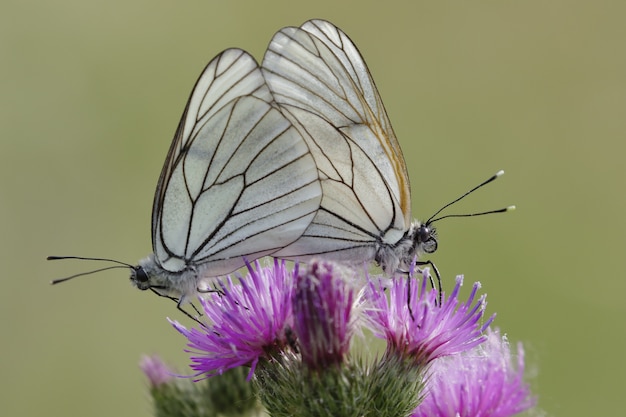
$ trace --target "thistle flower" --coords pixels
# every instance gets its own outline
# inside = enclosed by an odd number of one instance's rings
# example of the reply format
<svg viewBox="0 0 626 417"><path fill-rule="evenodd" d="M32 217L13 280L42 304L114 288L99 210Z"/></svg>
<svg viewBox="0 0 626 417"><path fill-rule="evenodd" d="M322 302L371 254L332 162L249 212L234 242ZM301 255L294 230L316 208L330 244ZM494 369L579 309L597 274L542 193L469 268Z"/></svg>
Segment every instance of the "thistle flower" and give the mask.
<svg viewBox="0 0 626 417"><path fill-rule="evenodd" d="M375 415L381 417L407 415L417 406L421 385L420 370L410 369L404 373L407 367L392 361L373 361L368 363L359 353L349 354L351 337L358 329L359 319L363 314L362 297L358 296L352 286L357 282L355 273L349 269L330 262L312 261L304 271L297 275L293 301L295 342L298 354L293 351L283 353L278 360L264 363L258 367L254 377L260 400L270 416L358 416Z"/></svg>
<svg viewBox="0 0 626 417"><path fill-rule="evenodd" d="M260 359L270 360L275 354L289 345L289 332L293 325L292 309L293 273L286 270L284 261L275 260L273 267L262 268L257 260L254 265L248 265L248 273L245 278L238 275L238 283L233 282L231 276L225 280L218 280L217 284L222 290L218 293L210 293L208 299L201 298L206 325L200 328L188 329L176 321L169 320L173 326L188 339L188 346L192 361L191 368L196 371L195 376L213 376L239 366L247 366L251 367L248 378L252 376Z"/></svg>
<svg viewBox="0 0 626 417"><path fill-rule="evenodd" d="M487 331L487 341L482 345L462 354L439 359L433 362L427 384L425 398L412 414L413 417L453 417L457 416L508 417L526 410L534 406L536 401L531 395L529 386L523 381L524 367L524 353L521 343L517 348L517 361L512 354L506 338L501 337L498 330Z"/></svg>
<svg viewBox="0 0 626 417"><path fill-rule="evenodd" d="M346 283L338 269L338 265L327 262L312 261L304 272L297 275L293 300L294 320L294 331L298 341L303 362L310 369L322 370L330 365L342 363L349 350L351 337L354 331L355 323L354 311L355 297L354 290ZM343 268L343 272L350 271Z"/></svg>
<svg viewBox="0 0 626 417"><path fill-rule="evenodd" d="M174 376L166 364L156 355L149 356L147 355L142 355L139 366L149 380L151 387L155 388L159 386L167 383L173 380Z"/></svg>
<svg viewBox="0 0 626 417"><path fill-rule="evenodd" d="M181 415L190 416L201 416L200 410L202 409L198 402L198 394L200 391L188 380L174 379L174 373L157 355L149 356L144 355L140 361L140 367L150 382L150 393L153 401L153 405L156 415L160 417L172 417Z"/></svg>
<svg viewBox="0 0 626 417"><path fill-rule="evenodd" d="M471 294L465 303L459 304L458 296L463 280L462 276L457 277L455 286L449 297L443 297L440 306L438 301L439 295L438 290L427 288L430 276L427 270L423 270L421 284L415 276L414 266L406 279L397 278L392 280L388 301L382 281L370 280L365 294L371 305L366 311L370 324L375 336L387 340L387 355L397 354L410 359L418 366L426 365L437 358L466 351L482 343L485 339L482 333L492 321L493 317L481 326L479 322L483 316L486 303L484 294L474 303L479 284L474 284Z"/></svg>
<svg viewBox="0 0 626 417"><path fill-rule="evenodd" d="M187 339L195 376L215 376L233 368L250 367L246 380L253 380L252 389L232 400L224 394L239 391L228 384L218 383L221 378L210 378L212 395L198 394L207 401L193 403L185 390L176 390L162 409L175 409L171 404L189 403L188 409L224 411L230 403L247 403L246 409L256 410L253 392L268 413L275 416L360 415L395 416L400 415L427 416L469 416L504 417L533 405L528 388L522 381L523 357L513 371L507 346L492 341L492 333L484 334L494 317L484 320L485 296L476 296L480 285L476 283L466 301L458 300L463 277L457 277L455 287L449 296L441 298L438 290L428 288L430 277L426 269L417 277L415 264L408 277L397 277L392 280L369 278L362 293L357 291L354 271L327 261L313 261L303 270L286 271L284 262L275 261L273 266L262 268L258 262L248 266L249 272L245 278L217 280L220 291L201 300L205 324L199 328L188 329L176 322L170 321ZM376 336L387 340L387 350L381 357L370 360L350 350L351 336L366 324ZM480 357L482 362L470 362L473 357ZM487 347L478 346L489 338Z"/></svg>

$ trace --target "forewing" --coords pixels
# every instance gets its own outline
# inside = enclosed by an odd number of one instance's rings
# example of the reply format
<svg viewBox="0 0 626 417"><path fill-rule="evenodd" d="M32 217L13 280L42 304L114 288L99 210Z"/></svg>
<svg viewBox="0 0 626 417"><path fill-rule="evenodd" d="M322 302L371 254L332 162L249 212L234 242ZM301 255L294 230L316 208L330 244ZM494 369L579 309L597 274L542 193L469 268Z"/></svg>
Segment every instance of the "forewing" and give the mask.
<svg viewBox="0 0 626 417"><path fill-rule="evenodd" d="M170 271L179 271L189 267L201 267L206 275L214 276L229 272L243 265L243 257L250 260L269 254L289 244L302 234L312 219L321 199L321 190L315 163L302 136L281 113L272 106L273 100L255 60L242 50L228 49L209 63L194 88L167 157L157 188L153 209L153 247L155 255L162 267Z"/></svg>
<svg viewBox="0 0 626 417"><path fill-rule="evenodd" d="M408 175L402 153L373 80L359 52L348 36L329 22L314 20L306 23L299 28L284 28L274 36L265 55L262 67L268 86L283 111L299 129L307 141L320 171L324 196L320 211L303 237L284 253L296 254L307 249L314 253L330 241L346 249L360 245L359 239L368 243L376 236L395 241L408 227L411 220ZM308 245L314 238L318 244ZM354 241L353 230L359 237Z"/></svg>

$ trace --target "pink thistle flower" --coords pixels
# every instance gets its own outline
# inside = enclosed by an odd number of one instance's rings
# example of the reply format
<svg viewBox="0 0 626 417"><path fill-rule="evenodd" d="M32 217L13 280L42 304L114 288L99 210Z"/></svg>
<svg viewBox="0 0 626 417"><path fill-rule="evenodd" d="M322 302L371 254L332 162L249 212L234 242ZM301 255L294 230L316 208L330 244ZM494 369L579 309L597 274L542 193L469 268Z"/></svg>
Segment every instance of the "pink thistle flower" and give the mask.
<svg viewBox="0 0 626 417"><path fill-rule="evenodd" d="M370 281L366 291L366 297L370 303L366 313L375 336L387 340L387 354L399 354L404 357L410 357L417 365L426 365L437 358L469 350L483 342L486 338L481 334L493 320L493 316L482 326L479 322L483 317L486 303L484 294L474 303L477 291L480 287L479 283L474 284L471 294L465 304L459 301L458 296L463 280L462 276L457 277L455 286L449 297L444 296L439 306L439 290L428 290L429 275L427 270L423 271L421 283L415 279L413 267L408 277L404 278L397 277L392 281L388 299L381 281Z"/></svg>
<svg viewBox="0 0 626 417"><path fill-rule="evenodd" d="M156 355L149 356L144 354L140 360L139 366L147 377L150 383L151 387L155 388L161 385L168 383L173 380L175 376L165 363Z"/></svg>
<svg viewBox="0 0 626 417"><path fill-rule="evenodd" d="M293 304L294 314L294 331L298 341L303 361L309 369L322 370L330 365L342 363L349 350L351 337L354 333L355 321L355 298L354 289L343 280L341 273L351 271L329 262L313 261L307 266L306 270L297 275Z"/></svg>
<svg viewBox="0 0 626 417"><path fill-rule="evenodd" d="M284 261L275 260L273 267L261 267L258 261L252 266L248 264L248 273L245 278L238 275L239 283L235 283L229 276L226 281L218 280L217 285L221 287L220 293L211 293L208 299L200 298L203 309L206 325L199 328L188 329L176 321L169 320L175 328L188 339L188 345L192 363L191 368L196 371L196 376L204 375L208 377L220 374L229 369L241 366L251 366L248 378L251 378L258 363L263 358L269 360L289 344L288 335L293 325L292 305L293 283L294 272L286 270Z"/></svg>
<svg viewBox="0 0 626 417"><path fill-rule="evenodd" d="M432 363L423 401L412 414L413 417L508 417L534 407L536 400L531 394L529 386L524 381L524 353L521 343L517 348L517 358L511 354L508 342L496 331L487 331L487 341L483 345L461 354L439 359Z"/></svg>

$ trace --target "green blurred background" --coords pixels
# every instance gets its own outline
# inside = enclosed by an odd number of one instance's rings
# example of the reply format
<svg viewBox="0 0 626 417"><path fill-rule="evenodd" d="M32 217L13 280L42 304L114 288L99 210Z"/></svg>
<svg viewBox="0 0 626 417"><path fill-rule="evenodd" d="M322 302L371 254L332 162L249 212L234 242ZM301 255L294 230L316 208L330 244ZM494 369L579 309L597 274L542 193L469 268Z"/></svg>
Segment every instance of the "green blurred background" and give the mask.
<svg viewBox="0 0 626 417"><path fill-rule="evenodd" d="M9 0L0 5L0 112L1 250L4 269L0 306L3 325L0 400L3 415L148 416L151 411L143 376L136 365L142 353L156 353L185 369L184 341L164 319L168 316L181 319L170 302L130 288L126 271L105 272L57 287L48 286L48 280L94 267L87 263L46 263L47 254L111 257L133 263L150 252L150 215L153 193L165 154L192 86L205 64L222 49L237 45L260 59L274 31L316 17L328 19L346 31L360 48L374 76L408 161L416 217L425 218L456 195L502 168L506 176L452 209L459 213L517 204L516 213L440 223L440 251L432 257L443 273L448 291L455 274L465 273L467 292L471 282L481 280L497 325L514 341L524 341L539 407L554 416L620 415L626 386L624 277L626 140L626 1L362 1L266 2L65 1L31 3Z"/></svg>

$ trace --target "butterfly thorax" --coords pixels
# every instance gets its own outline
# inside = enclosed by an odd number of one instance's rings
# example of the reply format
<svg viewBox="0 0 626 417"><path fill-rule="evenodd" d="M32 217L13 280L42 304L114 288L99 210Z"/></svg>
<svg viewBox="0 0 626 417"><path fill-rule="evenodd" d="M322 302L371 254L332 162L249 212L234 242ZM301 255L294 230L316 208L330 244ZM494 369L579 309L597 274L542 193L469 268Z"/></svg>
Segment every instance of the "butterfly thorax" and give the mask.
<svg viewBox="0 0 626 417"><path fill-rule="evenodd" d="M377 244L375 260L383 269L386 273L393 273L397 271L406 271L417 255L418 259L422 254L435 252L437 248L436 231L429 223L422 223L416 220L397 242L392 244L382 241Z"/></svg>

